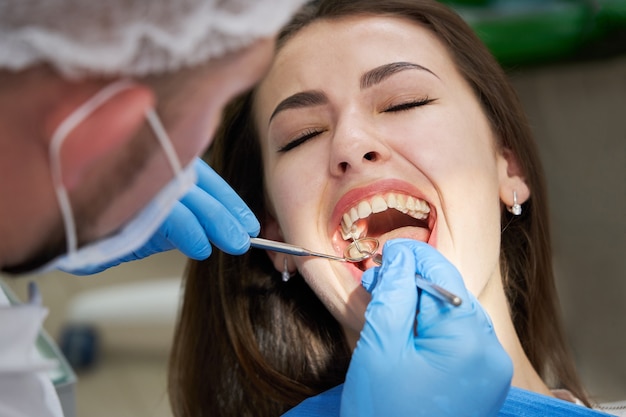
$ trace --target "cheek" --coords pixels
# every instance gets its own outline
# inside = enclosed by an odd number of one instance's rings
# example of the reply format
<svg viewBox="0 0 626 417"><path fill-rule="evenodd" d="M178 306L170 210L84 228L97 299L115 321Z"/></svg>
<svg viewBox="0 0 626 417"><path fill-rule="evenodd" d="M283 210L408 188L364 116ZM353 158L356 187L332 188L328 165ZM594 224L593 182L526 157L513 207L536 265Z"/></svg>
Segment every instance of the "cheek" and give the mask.
<svg viewBox="0 0 626 417"><path fill-rule="evenodd" d="M196 119L189 120L189 122L182 124L171 137L176 138L174 146L181 163L184 166L188 165L193 159L201 155L209 146L213 140L219 117L221 113L217 111L207 113Z"/></svg>
<svg viewBox="0 0 626 417"><path fill-rule="evenodd" d="M389 133L394 137L399 149L405 154L430 176L457 177L460 170L473 171L480 173L494 166L495 158L493 136L483 114L468 110L468 114L464 114L456 109L443 109L430 113L416 123L410 120L395 127L394 131Z"/></svg>
<svg viewBox="0 0 626 417"><path fill-rule="evenodd" d="M315 171L298 164L297 158L287 160L288 156L283 156L282 160L270 168L266 168L265 173L267 180L267 188L269 197L285 238L294 238L294 231L307 222L310 222L314 214L311 210L318 205L314 203L319 193L317 192L320 175L314 175Z"/></svg>
<svg viewBox="0 0 626 417"><path fill-rule="evenodd" d="M304 259L298 267L305 280L329 311L345 330L347 334L352 334L357 338L365 323L365 311L371 299L370 295L353 277L337 264L332 264L324 260L314 259Z"/></svg>
<svg viewBox="0 0 626 417"><path fill-rule="evenodd" d="M478 296L482 291L484 287L491 278L499 274L500 240L499 210L484 217L490 216L488 220L475 222L468 220L465 225L466 229L462 239L455 241L455 246L454 250L458 257L456 262L458 268L461 272L468 288L474 295Z"/></svg>
<svg viewBox="0 0 626 417"><path fill-rule="evenodd" d="M447 239L439 239L441 245L440 249L460 271L468 288L477 297L491 278L499 272L500 240L500 209L496 185L486 177L482 180L474 181L468 180L452 191L453 195L446 201L447 206L444 212L442 228L447 229L445 233L441 233L437 236L447 235Z"/></svg>
<svg viewBox="0 0 626 417"><path fill-rule="evenodd" d="M475 108L467 107L467 114L458 109L448 109L431 113L412 128L403 126L412 135L396 136L403 138L398 147L403 147L406 151L401 151L409 162L423 173L433 185L440 201L438 217L438 248L460 271L471 293L478 295L492 276L498 272L500 237L500 214L498 168L493 135L485 116Z"/></svg>

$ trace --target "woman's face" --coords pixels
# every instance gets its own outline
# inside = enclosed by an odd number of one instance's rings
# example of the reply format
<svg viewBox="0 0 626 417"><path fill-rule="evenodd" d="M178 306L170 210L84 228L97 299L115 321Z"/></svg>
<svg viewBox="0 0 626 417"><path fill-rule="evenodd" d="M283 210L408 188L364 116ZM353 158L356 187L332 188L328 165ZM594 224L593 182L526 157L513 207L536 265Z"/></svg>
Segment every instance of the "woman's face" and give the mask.
<svg viewBox="0 0 626 417"><path fill-rule="evenodd" d="M501 178L506 175L506 159L498 152L490 125L473 92L458 72L443 44L429 31L407 20L389 17L353 17L338 20L317 22L300 31L278 53L270 71L259 87L255 103L255 119L260 135L268 197L278 224L267 224L266 237L277 238L317 251L341 255L350 240L349 234L378 237L382 246L389 239L403 237L427 242L444 254L460 271L470 291L480 297L489 280L499 278L500 194ZM315 258L292 259L311 287L348 332L360 332L369 295L360 285L361 269L373 264L358 265Z"/></svg>

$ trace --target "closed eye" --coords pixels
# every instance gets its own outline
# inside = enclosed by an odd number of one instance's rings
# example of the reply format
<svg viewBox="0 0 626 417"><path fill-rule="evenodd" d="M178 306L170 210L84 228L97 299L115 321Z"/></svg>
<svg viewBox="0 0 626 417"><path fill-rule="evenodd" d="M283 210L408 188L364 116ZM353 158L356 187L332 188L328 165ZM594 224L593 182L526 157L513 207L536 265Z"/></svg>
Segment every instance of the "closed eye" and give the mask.
<svg viewBox="0 0 626 417"><path fill-rule="evenodd" d="M278 152L283 153L288 151L304 143L310 139L324 132L322 131L324 130L308 129L301 134L293 140L278 149Z"/></svg>
<svg viewBox="0 0 626 417"><path fill-rule="evenodd" d="M431 99L427 97L426 98L417 100L413 100L406 102L388 107L382 112L399 112L409 110L413 108L422 106L426 105L435 101L437 99Z"/></svg>

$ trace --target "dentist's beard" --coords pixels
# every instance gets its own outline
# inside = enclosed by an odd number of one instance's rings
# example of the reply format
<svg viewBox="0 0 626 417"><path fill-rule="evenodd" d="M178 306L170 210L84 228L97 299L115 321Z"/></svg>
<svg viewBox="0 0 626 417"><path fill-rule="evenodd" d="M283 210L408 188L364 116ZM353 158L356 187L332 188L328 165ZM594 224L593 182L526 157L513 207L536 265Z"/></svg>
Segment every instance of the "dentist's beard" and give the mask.
<svg viewBox="0 0 626 417"><path fill-rule="evenodd" d="M131 187L150 158L151 154L160 149L158 142L150 140L136 140L124 156L111 170L111 174L103 179L103 183L92 187L93 191L88 197L83 199L73 207L74 219L78 236L78 248L95 240L88 237L88 232L102 215L112 206L118 196ZM45 236L39 248L35 249L25 260L17 263L1 266L0 271L11 276L16 276L29 273L42 267L57 257L67 253L67 242L63 222L60 216L57 223L47 232L41 231ZM117 232L112 230L111 234Z"/></svg>

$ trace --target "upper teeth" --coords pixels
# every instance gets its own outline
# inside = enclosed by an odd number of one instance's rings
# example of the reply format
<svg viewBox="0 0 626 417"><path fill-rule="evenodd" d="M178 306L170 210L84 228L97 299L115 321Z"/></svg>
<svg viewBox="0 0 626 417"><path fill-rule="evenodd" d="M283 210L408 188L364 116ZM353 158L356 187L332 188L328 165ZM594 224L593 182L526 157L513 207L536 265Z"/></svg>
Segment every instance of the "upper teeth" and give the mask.
<svg viewBox="0 0 626 417"><path fill-rule="evenodd" d="M395 209L414 218L422 220L427 218L430 211L428 204L422 200L408 195L391 192L383 195L376 195L369 201L361 201L344 214L341 223L341 230L343 239L346 240L360 237L362 231L357 229L356 221L367 218L373 213L379 213L391 208ZM365 226L361 225L361 229Z"/></svg>

